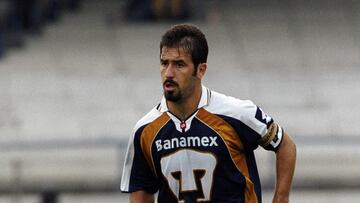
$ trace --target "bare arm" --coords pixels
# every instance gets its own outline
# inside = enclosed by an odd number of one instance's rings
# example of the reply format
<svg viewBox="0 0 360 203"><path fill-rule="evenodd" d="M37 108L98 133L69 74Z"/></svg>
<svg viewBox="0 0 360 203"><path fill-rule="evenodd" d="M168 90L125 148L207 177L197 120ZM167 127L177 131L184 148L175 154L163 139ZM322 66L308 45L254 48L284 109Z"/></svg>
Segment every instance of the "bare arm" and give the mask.
<svg viewBox="0 0 360 203"><path fill-rule="evenodd" d="M289 195L291 188L292 179L294 174L296 158L296 146L290 136L285 133L281 144L276 154L276 183L275 194L273 199L273 203L285 203L289 202Z"/></svg>
<svg viewBox="0 0 360 203"><path fill-rule="evenodd" d="M135 191L137 192L132 192L130 195L130 203L154 203L154 195L146 192L144 191Z"/></svg>

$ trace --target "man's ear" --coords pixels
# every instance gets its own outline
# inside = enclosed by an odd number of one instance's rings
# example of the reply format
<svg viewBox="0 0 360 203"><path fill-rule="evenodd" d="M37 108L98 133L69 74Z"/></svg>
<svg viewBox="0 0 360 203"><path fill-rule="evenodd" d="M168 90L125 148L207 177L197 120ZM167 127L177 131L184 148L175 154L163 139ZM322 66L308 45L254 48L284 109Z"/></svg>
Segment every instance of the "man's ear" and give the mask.
<svg viewBox="0 0 360 203"><path fill-rule="evenodd" d="M205 63L200 63L198 66L197 73L197 77L200 79L205 75L207 67L207 64Z"/></svg>

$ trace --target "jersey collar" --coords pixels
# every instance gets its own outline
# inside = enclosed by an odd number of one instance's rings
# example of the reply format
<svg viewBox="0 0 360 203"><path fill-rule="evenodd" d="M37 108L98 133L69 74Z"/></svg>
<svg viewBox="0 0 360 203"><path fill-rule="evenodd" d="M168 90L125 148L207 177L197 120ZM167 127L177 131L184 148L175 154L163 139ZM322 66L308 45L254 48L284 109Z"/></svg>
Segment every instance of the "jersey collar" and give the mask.
<svg viewBox="0 0 360 203"><path fill-rule="evenodd" d="M209 105L209 103L211 95L211 91L203 85L202 86L202 91L200 101L198 105L198 109ZM163 95L161 102L158 107L158 110L161 112L167 112L168 110L168 109L165 97Z"/></svg>

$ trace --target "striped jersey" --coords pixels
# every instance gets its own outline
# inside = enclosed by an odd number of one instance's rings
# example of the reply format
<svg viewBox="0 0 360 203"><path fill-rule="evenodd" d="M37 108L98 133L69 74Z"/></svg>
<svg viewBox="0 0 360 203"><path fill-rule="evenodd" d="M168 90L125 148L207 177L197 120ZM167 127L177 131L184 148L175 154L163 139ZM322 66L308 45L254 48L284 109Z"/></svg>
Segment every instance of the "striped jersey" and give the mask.
<svg viewBox="0 0 360 203"><path fill-rule="evenodd" d="M158 192L157 203L194 203L198 202L225 203L256 203L261 202L261 187L253 150L260 145L268 150L276 151L282 140L283 130L273 119L252 102L248 100L241 100L212 91L203 86L201 98L197 110L187 119L182 121L168 111L165 98L136 124L133 135L129 141L121 182L121 191L126 192L132 192L142 190L152 194Z"/></svg>

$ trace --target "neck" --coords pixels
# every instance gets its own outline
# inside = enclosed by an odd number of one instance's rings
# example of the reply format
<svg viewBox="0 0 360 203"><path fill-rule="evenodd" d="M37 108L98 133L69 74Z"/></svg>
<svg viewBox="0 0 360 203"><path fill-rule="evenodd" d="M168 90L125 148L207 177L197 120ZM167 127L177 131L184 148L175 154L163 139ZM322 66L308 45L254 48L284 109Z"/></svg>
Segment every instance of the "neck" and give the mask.
<svg viewBox="0 0 360 203"><path fill-rule="evenodd" d="M196 86L192 94L188 97L180 101L176 102L167 101L167 104L169 111L180 119L183 120L187 119L189 116L197 110L201 98L202 90L202 86L200 85L198 86Z"/></svg>

